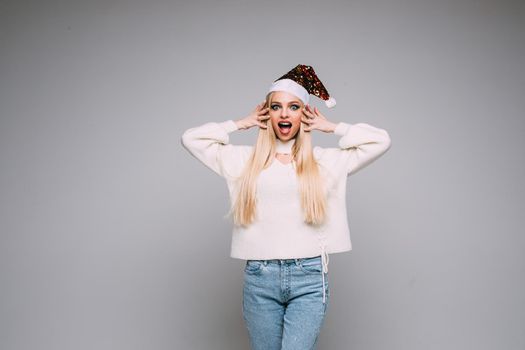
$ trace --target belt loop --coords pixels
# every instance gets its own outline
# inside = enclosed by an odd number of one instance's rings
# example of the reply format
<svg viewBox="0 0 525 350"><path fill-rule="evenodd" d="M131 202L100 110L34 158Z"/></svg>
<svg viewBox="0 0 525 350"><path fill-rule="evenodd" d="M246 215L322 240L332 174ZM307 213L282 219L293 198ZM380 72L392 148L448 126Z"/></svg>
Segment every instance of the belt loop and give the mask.
<svg viewBox="0 0 525 350"><path fill-rule="evenodd" d="M267 266L268 261L267 260L263 260L264 267L265 266Z"/></svg>

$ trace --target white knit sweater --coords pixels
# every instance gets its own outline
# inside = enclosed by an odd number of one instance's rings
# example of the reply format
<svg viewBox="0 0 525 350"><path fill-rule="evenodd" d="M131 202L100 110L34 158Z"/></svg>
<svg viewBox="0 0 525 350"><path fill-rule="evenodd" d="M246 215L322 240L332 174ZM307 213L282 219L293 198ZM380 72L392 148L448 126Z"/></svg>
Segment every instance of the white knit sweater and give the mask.
<svg viewBox="0 0 525 350"><path fill-rule="evenodd" d="M271 166L260 173L257 186L257 213L255 221L248 227L233 225L230 257L242 259L283 259L322 256L324 262L327 266L328 254L352 250L346 210L346 190L347 176L355 173L375 160L388 150L391 143L389 135L386 131L364 123L350 124L342 122L337 124L334 133L340 136L338 148L322 148L317 146L313 148L314 156L320 167L321 174L328 188L327 207L327 219L324 224L316 227L306 224L301 209L297 177L295 173L295 163L284 164L275 158ZM215 172L226 179L232 204L237 187L236 180L241 173L246 162L251 154L253 147L244 145L233 145L229 143L229 134L238 129L233 119L219 123L212 122L186 130L182 137L182 144L191 154ZM280 143L279 147L291 148L293 141L286 144Z"/></svg>

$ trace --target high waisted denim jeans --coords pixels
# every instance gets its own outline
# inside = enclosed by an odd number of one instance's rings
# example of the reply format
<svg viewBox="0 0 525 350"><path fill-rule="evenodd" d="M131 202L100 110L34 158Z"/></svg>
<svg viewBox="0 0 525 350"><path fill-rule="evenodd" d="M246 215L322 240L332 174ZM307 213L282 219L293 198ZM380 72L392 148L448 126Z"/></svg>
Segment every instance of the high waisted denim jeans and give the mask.
<svg viewBox="0 0 525 350"><path fill-rule="evenodd" d="M274 260L247 260L244 272L243 307L243 317L249 333L252 350L312 350L316 348L318 337L326 314L329 297L328 276L324 272L325 286L325 300L323 304L323 281L321 256L310 258Z"/></svg>

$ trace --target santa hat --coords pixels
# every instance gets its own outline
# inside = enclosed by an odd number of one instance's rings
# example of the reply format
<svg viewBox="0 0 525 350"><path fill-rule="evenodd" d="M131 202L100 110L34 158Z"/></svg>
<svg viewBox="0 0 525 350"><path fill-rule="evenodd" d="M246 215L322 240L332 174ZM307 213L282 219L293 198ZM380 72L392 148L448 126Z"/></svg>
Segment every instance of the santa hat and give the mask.
<svg viewBox="0 0 525 350"><path fill-rule="evenodd" d="M315 73L313 67L300 64L273 82L268 92L269 93L273 91L285 91L293 94L302 100L303 104L308 104L310 94L314 95L324 100L327 107L332 109L336 104L336 100L332 97L330 97L326 89Z"/></svg>

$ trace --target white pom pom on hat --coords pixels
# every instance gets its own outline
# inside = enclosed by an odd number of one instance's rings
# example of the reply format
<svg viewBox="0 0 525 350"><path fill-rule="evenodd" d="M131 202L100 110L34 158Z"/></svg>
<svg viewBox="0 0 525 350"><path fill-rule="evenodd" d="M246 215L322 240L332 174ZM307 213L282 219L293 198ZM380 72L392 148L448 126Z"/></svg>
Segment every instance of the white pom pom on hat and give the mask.
<svg viewBox="0 0 525 350"><path fill-rule="evenodd" d="M328 92L314 71L313 67L301 64L300 64L273 82L268 92L269 93L273 91L285 91L293 94L302 100L303 104L308 104L310 94L314 95L324 100L327 107L332 109L336 104L336 100L328 94Z"/></svg>
<svg viewBox="0 0 525 350"><path fill-rule="evenodd" d="M329 99L325 101L325 103L328 108L332 108L336 105L336 101L335 98L331 97L329 97Z"/></svg>

